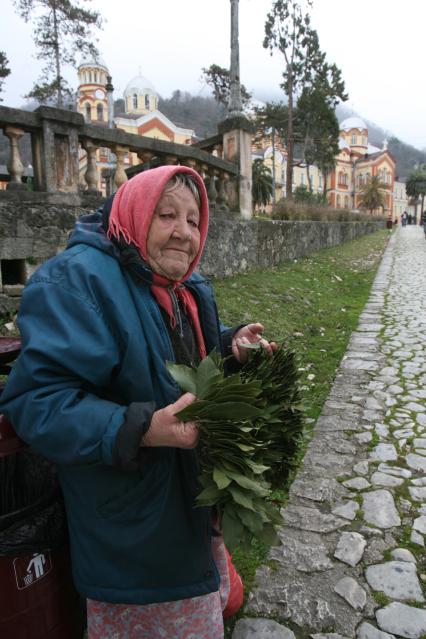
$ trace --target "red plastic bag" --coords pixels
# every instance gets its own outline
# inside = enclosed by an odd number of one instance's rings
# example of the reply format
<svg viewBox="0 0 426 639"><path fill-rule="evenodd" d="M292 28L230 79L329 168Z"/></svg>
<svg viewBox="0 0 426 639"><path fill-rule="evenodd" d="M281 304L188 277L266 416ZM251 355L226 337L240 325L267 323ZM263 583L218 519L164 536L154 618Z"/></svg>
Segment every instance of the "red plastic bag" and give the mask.
<svg viewBox="0 0 426 639"><path fill-rule="evenodd" d="M243 604L243 599L244 595L243 584L240 576L237 572L235 567L232 561L232 557L225 545L225 548L229 575L230 589L227 603L223 613L223 618L228 618L236 614Z"/></svg>

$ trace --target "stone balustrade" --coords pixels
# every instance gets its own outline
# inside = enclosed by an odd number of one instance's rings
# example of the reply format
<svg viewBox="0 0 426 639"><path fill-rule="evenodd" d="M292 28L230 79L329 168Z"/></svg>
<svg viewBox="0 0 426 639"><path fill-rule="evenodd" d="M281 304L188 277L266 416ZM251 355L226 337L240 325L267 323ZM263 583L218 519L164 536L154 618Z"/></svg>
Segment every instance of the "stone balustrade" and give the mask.
<svg viewBox="0 0 426 639"><path fill-rule="evenodd" d="M7 190L25 190L26 186L22 180L23 170L18 141L27 132L31 134L33 174L33 191L50 194L101 195L98 189L99 179L98 150L106 148L115 155L115 168L112 182L114 191L130 177L146 167L168 164L180 164L192 167L199 172L205 181L211 212L235 210L239 212L238 201L239 164L223 159L222 134L208 140L206 144L184 145L127 133L119 129L110 129L102 126L85 123L83 116L79 113L48 107L40 107L32 112L0 106L0 127L9 140L10 152L7 168L10 176ZM130 153L136 154L141 164L126 168L126 159ZM84 151L85 156L84 175L80 175L82 165L81 158ZM82 190L82 178L85 184Z"/></svg>

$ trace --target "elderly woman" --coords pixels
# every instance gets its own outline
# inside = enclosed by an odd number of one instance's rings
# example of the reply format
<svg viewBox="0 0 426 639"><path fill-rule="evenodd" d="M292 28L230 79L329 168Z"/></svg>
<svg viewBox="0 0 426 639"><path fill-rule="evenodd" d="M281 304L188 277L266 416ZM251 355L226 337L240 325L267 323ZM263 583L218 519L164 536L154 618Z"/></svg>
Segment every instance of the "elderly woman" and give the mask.
<svg viewBox="0 0 426 639"><path fill-rule="evenodd" d="M202 252L208 230L208 203L203 181L194 170L180 166L167 166L143 172L122 186L105 210L80 218L66 250L41 266L24 290L19 319L23 347L3 394L1 409L11 421L19 435L37 451L56 463L67 510L74 579L78 591L88 599L88 638L173 638L190 637L217 639L223 636L222 610L226 599L226 561L213 530L210 509L193 507L198 490L197 424L180 422L175 414L196 398L188 393L182 395L166 368L167 360L195 366L212 348L241 362L245 352L241 344L259 341L270 351L275 347L261 338L262 325L252 323L233 332L219 323L213 292L208 280L194 273Z"/></svg>

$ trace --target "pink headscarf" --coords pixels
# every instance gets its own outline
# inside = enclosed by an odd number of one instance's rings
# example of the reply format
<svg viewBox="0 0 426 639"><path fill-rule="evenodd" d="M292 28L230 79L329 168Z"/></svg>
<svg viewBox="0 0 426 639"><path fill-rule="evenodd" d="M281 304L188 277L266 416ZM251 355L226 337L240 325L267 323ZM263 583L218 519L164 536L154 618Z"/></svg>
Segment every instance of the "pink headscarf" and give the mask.
<svg viewBox="0 0 426 639"><path fill-rule="evenodd" d="M118 239L121 235L127 243L132 242L139 250L144 260L148 263L147 244L147 239L155 209L167 183L174 175L185 173L192 176L198 187L201 201L199 230L200 234L200 245L197 253L182 281L186 280L196 268L201 257L207 236L209 211L208 210L208 199L203 180L197 172L189 167L177 165L168 165L145 171L140 173L122 185L115 194L109 219L108 236L113 236Z"/></svg>
<svg viewBox="0 0 426 639"><path fill-rule="evenodd" d="M151 290L158 303L169 315L172 328L177 324L173 305L168 288L172 286L175 295L181 300L192 323L198 345L201 358L206 357L206 351L198 314L196 303L190 291L181 285L192 273L200 260L207 236L208 224L208 200L204 182L197 172L188 167L177 165L169 165L142 172L121 186L115 195L109 219L108 236L117 238L121 236L128 243L132 242L138 249L143 259L148 263L147 242L148 235L155 209L167 183L175 174L184 173L192 176L197 185L200 196L200 219L199 223L200 239L200 245L197 253L184 277L179 281L171 281L160 275L153 273L153 282L151 286Z"/></svg>

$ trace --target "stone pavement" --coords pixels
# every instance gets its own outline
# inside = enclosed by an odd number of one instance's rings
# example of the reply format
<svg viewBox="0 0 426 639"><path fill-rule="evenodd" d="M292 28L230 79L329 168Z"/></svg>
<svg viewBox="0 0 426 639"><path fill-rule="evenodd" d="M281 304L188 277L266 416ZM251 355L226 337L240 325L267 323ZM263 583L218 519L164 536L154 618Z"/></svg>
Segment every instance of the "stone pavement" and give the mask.
<svg viewBox="0 0 426 639"><path fill-rule="evenodd" d="M395 637L418 639L426 637L426 557L425 546L426 524L426 241L421 227L407 226L396 230L391 239L377 274L370 297L339 368L333 388L318 420L302 466L290 490L290 499L282 512L284 524L280 530L281 546L270 549L268 566L259 569L254 590L245 611L248 616L237 621L232 639L342 639L391 639Z"/></svg>

